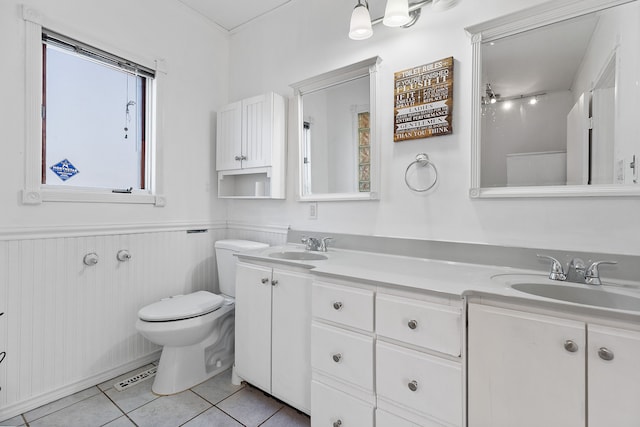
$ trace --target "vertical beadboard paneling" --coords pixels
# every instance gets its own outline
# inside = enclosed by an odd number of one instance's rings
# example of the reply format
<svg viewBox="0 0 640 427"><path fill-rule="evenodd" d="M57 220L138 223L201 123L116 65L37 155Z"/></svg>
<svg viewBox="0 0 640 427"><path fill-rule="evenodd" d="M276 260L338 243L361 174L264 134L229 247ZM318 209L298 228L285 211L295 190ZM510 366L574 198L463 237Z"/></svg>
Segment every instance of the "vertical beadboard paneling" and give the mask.
<svg viewBox="0 0 640 427"><path fill-rule="evenodd" d="M0 352L7 352L4 360L0 364L0 407L5 406L7 401L7 367L10 360L11 360L7 350L8 346L8 323L9 309L8 300L9 296L8 287L9 280L8 273L8 243L0 240L0 313L4 313L0 318Z"/></svg>
<svg viewBox="0 0 640 427"><path fill-rule="evenodd" d="M267 243L272 246L276 246L285 245L287 234L285 230L274 230L267 228L262 229L258 226L252 227L235 227L231 226L228 231L228 238L233 239L240 239L257 241Z"/></svg>
<svg viewBox="0 0 640 427"><path fill-rule="evenodd" d="M0 352L6 349L8 356L0 366L0 419L5 419L106 379L104 376L130 368L137 360L144 361L156 353L159 347L148 342L137 333L135 325L139 308L167 296L203 289L217 291L214 241L226 237L226 230L215 229L205 233L187 234L185 230L126 234L104 234L92 236L39 238L0 241L0 310L6 313L0 320ZM98 253L99 263L93 266L83 265L83 257L90 252ZM116 254L122 248L130 251L132 258L126 262L117 261Z"/></svg>

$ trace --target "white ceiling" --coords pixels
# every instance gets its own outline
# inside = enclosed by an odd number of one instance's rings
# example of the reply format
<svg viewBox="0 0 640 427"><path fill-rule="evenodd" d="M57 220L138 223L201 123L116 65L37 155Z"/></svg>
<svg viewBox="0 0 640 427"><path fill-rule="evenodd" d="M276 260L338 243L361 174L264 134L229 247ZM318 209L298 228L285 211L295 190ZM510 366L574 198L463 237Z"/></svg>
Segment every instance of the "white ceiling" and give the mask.
<svg viewBox="0 0 640 427"><path fill-rule="evenodd" d="M224 29L230 31L246 23L288 3L293 0L179 0L179 1L203 15Z"/></svg>

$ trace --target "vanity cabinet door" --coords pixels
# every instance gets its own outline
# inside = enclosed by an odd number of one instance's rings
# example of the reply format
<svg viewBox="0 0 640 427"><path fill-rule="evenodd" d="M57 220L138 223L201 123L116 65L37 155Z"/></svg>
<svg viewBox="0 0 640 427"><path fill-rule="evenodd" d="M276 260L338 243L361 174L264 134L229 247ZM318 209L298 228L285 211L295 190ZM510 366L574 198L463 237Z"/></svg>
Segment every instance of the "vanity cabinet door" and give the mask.
<svg viewBox="0 0 640 427"><path fill-rule="evenodd" d="M536 427L545 426L584 427L586 423L585 405L586 333L585 323L547 316L473 304L468 304L468 427Z"/></svg>
<svg viewBox="0 0 640 427"><path fill-rule="evenodd" d="M595 325L588 325L589 346L587 363L588 369L588 411L589 427L637 427L640 423L640 350L640 332Z"/></svg>
<svg viewBox="0 0 640 427"><path fill-rule="evenodd" d="M271 391L271 286L272 269L260 266L250 266L237 262L236 271L235 343L235 365L238 375L252 384L266 391Z"/></svg>
<svg viewBox="0 0 640 427"><path fill-rule="evenodd" d="M311 316L310 311L311 279L308 274L289 272L274 269L272 288L272 394L301 410L309 412L310 406L311 360L310 351L310 334Z"/></svg>

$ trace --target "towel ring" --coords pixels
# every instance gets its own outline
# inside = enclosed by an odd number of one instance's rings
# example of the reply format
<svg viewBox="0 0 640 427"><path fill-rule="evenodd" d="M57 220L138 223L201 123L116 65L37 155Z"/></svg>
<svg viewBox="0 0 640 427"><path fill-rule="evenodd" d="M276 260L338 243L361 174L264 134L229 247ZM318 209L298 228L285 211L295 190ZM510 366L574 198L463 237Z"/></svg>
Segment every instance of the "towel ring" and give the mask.
<svg viewBox="0 0 640 427"><path fill-rule="evenodd" d="M418 192L425 192L429 190L434 187L438 180L438 172L436 167L434 163L430 161L428 155L425 153L418 153L414 161L407 166L405 173L405 182L408 188L413 191ZM408 181L407 175L411 167L416 164L422 167L427 166L431 166L435 173L435 177L433 183L427 187L422 189L416 188L411 185Z"/></svg>

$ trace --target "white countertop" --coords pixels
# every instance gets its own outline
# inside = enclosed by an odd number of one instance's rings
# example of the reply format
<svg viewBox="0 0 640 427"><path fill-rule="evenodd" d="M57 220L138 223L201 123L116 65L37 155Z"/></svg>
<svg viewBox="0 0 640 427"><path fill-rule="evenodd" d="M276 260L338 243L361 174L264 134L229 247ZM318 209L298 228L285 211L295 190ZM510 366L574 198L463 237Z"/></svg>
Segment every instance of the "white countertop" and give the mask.
<svg viewBox="0 0 640 427"><path fill-rule="evenodd" d="M292 260L269 257L273 252L295 251L300 252L304 251L304 245L285 245L237 254L241 260L251 260L278 265L307 268L314 276L367 282L375 285L381 284L453 296L510 298L519 303L533 302L553 308L584 310L591 314L604 315L612 314L626 319L640 322L640 311L630 311L590 306L531 295L511 288L510 284L520 281L582 287L623 294L640 298L640 283L621 282L608 286L580 285L567 282L553 281L547 278L547 273L541 271L517 269L508 267L472 264L359 251L330 248L328 252L316 252L327 257L327 260Z"/></svg>

